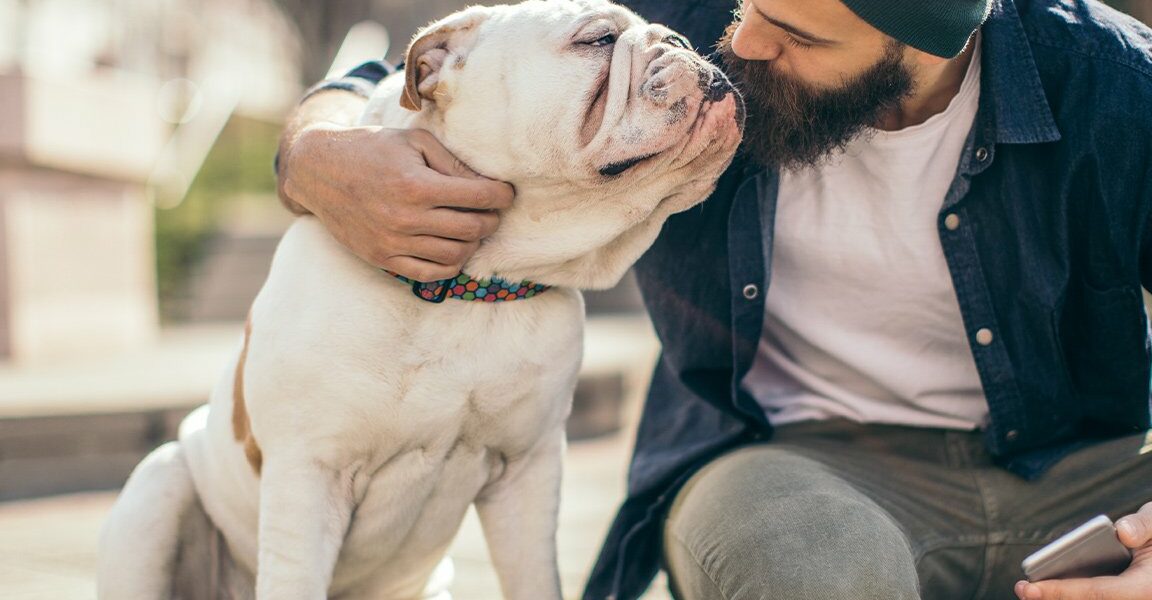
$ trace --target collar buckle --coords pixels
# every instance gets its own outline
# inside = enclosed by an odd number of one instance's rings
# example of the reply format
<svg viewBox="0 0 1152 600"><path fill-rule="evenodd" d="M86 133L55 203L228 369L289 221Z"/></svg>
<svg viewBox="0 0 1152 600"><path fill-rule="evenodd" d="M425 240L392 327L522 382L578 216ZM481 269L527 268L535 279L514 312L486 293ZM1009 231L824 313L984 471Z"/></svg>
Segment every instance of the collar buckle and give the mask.
<svg viewBox="0 0 1152 600"><path fill-rule="evenodd" d="M411 289L414 295L425 301L438 304L443 302L449 295L450 288L448 284L450 280L443 280L428 283L413 281ZM434 283L436 287L429 285Z"/></svg>

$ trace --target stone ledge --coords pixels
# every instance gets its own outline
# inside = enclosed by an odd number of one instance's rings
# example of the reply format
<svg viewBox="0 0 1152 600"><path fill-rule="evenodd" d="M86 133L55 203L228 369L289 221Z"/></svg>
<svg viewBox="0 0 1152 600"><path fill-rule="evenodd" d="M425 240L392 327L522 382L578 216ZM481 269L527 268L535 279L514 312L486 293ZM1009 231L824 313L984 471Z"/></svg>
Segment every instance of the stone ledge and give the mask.
<svg viewBox="0 0 1152 600"><path fill-rule="evenodd" d="M233 325L171 332L166 343L151 354L98 363L23 373L6 368L0 374L0 431L0 501L82 491L118 489L134 467L150 450L175 436L181 418L203 401L236 342ZM657 350L655 339L644 316L592 318L588 323L585 356L568 425L569 439L578 441L618 431L629 418L628 411L644 391Z"/></svg>
<svg viewBox="0 0 1152 600"><path fill-rule="evenodd" d="M166 441L175 439L180 422L198 403L193 403L187 407L103 414L79 414L16 418L0 418L0 501L93 490L112 490L121 487L136 464L150 451ZM570 440L575 441L619 431L622 419L622 399L625 389L625 377L620 372L581 375L567 429Z"/></svg>

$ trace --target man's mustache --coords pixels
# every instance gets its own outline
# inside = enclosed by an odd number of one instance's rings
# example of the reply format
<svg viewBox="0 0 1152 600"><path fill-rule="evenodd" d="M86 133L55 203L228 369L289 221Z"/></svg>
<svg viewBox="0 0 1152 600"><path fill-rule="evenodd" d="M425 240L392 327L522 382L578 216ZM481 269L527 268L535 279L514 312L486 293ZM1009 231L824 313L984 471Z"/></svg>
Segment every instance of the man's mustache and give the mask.
<svg viewBox="0 0 1152 600"><path fill-rule="evenodd" d="M735 55L730 42L740 22L732 22L717 44L717 52L730 78L744 96L747 106L747 124L743 152L760 165L788 168L816 165L864 133L887 113L897 107L913 90L913 78L902 62L903 46L893 43L870 68L835 88L821 89L798 78L781 73L772 61L748 60Z"/></svg>

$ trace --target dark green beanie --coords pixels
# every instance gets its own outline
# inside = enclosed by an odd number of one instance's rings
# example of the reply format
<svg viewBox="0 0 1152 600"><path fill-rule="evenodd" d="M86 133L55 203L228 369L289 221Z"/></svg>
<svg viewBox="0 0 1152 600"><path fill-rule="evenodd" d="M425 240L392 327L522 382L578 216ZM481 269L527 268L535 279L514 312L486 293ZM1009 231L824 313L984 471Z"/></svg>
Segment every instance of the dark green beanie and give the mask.
<svg viewBox="0 0 1152 600"><path fill-rule="evenodd" d="M841 0L844 4L865 21L880 31L909 46L937 56L952 58L962 52L970 36L986 19L990 10L992 0Z"/></svg>

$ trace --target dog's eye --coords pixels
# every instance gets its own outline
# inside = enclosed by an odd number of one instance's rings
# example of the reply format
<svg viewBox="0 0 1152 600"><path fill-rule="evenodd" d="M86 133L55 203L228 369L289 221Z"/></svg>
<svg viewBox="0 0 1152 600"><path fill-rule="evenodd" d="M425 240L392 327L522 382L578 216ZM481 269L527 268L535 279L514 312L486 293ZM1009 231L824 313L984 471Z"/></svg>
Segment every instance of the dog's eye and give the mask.
<svg viewBox="0 0 1152 600"><path fill-rule="evenodd" d="M596 47L605 46L614 44L617 38L616 34L607 34L595 40L588 43L588 45Z"/></svg>
<svg viewBox="0 0 1152 600"><path fill-rule="evenodd" d="M691 47L687 40L681 36L677 35L670 35L663 39L668 44L686 49L691 49Z"/></svg>

